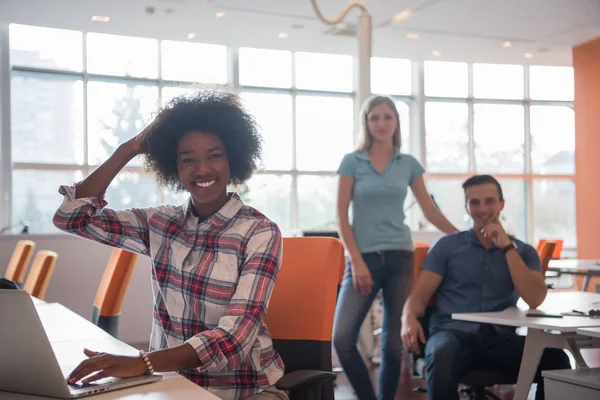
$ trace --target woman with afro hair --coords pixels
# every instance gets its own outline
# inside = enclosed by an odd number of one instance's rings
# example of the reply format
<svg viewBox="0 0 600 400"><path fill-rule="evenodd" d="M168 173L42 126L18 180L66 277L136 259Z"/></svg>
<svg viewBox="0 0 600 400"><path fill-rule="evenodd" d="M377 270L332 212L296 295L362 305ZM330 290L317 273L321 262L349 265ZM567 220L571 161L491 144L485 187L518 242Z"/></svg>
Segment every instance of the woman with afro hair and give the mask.
<svg viewBox="0 0 600 400"><path fill-rule="evenodd" d="M175 98L159 112L154 121L137 136L119 146L109 158L84 180L71 186L61 186L59 190L65 199L53 218L54 225L64 231L111 246L146 255L152 259L152 284L154 299L154 314L149 353L141 351L138 357L108 354L85 349L86 358L67 377L68 383L88 383L107 377L131 377L153 372L177 371L185 377L223 399L288 399L287 393L276 389L274 385L283 374L284 367L281 357L273 348L270 334L263 320L281 263L282 237L278 226L256 210L244 204L237 194L227 192L227 184L240 184L250 178L260 160L261 142L255 120L242 107L236 95L203 90L194 96ZM143 209L111 210L102 196L119 171L137 155L145 155L146 167L155 174L158 182L175 190L189 192L190 199L181 206L165 205Z"/></svg>

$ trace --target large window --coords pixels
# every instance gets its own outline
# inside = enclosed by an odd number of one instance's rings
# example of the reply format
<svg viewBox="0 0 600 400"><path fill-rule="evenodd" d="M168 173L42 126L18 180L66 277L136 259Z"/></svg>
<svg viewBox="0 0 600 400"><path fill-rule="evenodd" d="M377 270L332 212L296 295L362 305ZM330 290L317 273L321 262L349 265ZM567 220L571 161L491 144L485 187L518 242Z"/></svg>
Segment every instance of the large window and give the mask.
<svg viewBox="0 0 600 400"><path fill-rule="evenodd" d="M524 110L522 105L475 104L474 109L474 128L475 162L477 172L492 174L505 173L524 174Z"/></svg>
<svg viewBox="0 0 600 400"><path fill-rule="evenodd" d="M114 151L117 146L137 134L149 122L157 110L176 96L192 94L199 88L215 87L239 93L244 106L253 114L263 133L263 162L257 174L237 190L245 201L277 222L287 236L307 229L334 229L337 186L336 171L344 154L352 151L360 137L357 125L356 60L353 56L251 48L229 49L222 45L110 35L16 25L9 26L11 70L11 125L12 198L0 200L12 206L11 221L1 221L5 225L29 221L33 234L54 232L50 219L60 200L57 186L81 180ZM507 202L501 218L506 228L522 239L563 238L567 247L576 247L575 221L573 68L427 61L421 64L407 60L375 57L371 61L371 92L390 95L399 109L403 152L412 154L426 166L428 188L442 210L455 225L466 230L471 223L464 206L461 184L472 173L488 173L499 177ZM152 177L143 172L141 157L130 162L106 191L107 201L115 208L142 207L165 202L181 205L187 196L157 187ZM410 194L404 207L412 229L434 229L425 219Z"/></svg>
<svg viewBox="0 0 600 400"><path fill-rule="evenodd" d="M351 98L326 97L309 95L297 96L296 103L297 168L302 170L325 171L336 171L344 154L352 151L353 143L353 102Z"/></svg>
<svg viewBox="0 0 600 400"><path fill-rule="evenodd" d="M483 64L468 65L463 63L439 62L425 62L424 75L426 101L425 106L425 162L429 174L428 187L442 210L454 224L463 229L471 225L465 210L460 185L471 173L492 174L498 178L503 188L506 203L501 217L506 229L521 239L533 242L543 238L563 238L567 248L576 248L574 177L574 151L573 68ZM418 212L413 220L413 228L435 229Z"/></svg>
<svg viewBox="0 0 600 400"><path fill-rule="evenodd" d="M256 119L262 131L264 143L263 144L263 167L267 170L291 170L293 163L293 118L292 96L288 94L252 92L242 92L241 96L245 106Z"/></svg>
<svg viewBox="0 0 600 400"><path fill-rule="evenodd" d="M10 224L17 225L13 232L19 232L22 221L29 221L31 233L49 233L56 232L50 220L61 200L57 187L62 184L68 185L82 179L114 152L118 145L133 137L145 127L162 103L191 90L178 82L192 81L203 84L224 84L227 80L227 47L165 41L161 45L164 61L159 69L159 44L158 40L93 33L85 33L85 50L82 32L78 32L18 25L11 25L9 32L12 71L11 88L11 110L12 212ZM111 183L105 197L112 207L119 209L155 205L163 201L182 202L184 197L158 188L153 178L142 170L142 160L138 156Z"/></svg>
<svg viewBox="0 0 600 400"><path fill-rule="evenodd" d="M469 159L468 155L469 149L468 108L466 103L426 102L425 107L425 118L426 158L429 172L442 173L467 173L469 165Z"/></svg>

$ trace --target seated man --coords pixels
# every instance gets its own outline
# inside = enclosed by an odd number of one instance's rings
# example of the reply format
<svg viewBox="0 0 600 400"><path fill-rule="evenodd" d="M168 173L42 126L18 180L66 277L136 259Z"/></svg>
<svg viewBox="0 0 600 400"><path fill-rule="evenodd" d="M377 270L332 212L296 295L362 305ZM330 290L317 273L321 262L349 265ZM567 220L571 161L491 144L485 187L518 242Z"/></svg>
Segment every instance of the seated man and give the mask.
<svg viewBox="0 0 600 400"><path fill-rule="evenodd" d="M458 399L458 385L461 377L471 370L490 370L514 375L516 381L526 338L516 334L514 328L502 326L459 321L451 318L452 313L501 311L515 304L515 292L532 308L538 307L545 298L547 290L541 270L540 260L534 248L507 235L499 220L500 213L505 206L501 187L497 180L487 174L469 178L463 185L467 210L474 222L473 229L442 237L430 251L422 266L422 270L413 291L405 304L402 320L402 340L405 347L416 353L420 352L419 342L425 343L425 336L418 318L424 315L428 303L434 294L435 306L430 322L430 336L425 345L425 360L427 368L427 390L429 399ZM542 357L535 381L538 385L536 399L544 399L543 382L540 370L571 368L565 351L557 349L546 349Z"/></svg>

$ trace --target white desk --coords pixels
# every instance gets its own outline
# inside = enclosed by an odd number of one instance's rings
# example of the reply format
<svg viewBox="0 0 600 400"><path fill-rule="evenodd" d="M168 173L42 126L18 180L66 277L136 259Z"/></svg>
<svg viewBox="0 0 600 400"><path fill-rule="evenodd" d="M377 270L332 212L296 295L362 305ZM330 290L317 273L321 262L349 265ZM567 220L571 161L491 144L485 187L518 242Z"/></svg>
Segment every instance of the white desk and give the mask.
<svg viewBox="0 0 600 400"><path fill-rule="evenodd" d="M83 398L91 400L193 400L219 400L219 398L200 388L186 379L178 375L171 375L165 377L159 382L116 391ZM26 395L4 392L0 392L0 398L3 400L57 400L54 398Z"/></svg>
<svg viewBox="0 0 600 400"><path fill-rule="evenodd" d="M579 400L597 400L600 396L600 368L594 368L590 369L570 370L561 370L543 371L542 375L544 379L545 387L545 399L550 400L576 399Z"/></svg>
<svg viewBox="0 0 600 400"><path fill-rule="evenodd" d="M592 337L596 338L600 338L600 327L595 327L597 328L583 328L577 329L577 333L580 335Z"/></svg>
<svg viewBox="0 0 600 400"><path fill-rule="evenodd" d="M580 316L566 316L562 318L527 317L527 307L521 299L517 308L510 308L501 312L452 314L453 319L466 321L528 328L514 399L519 400L526 400L538 366L544 348L556 348L567 349L573 354L578 368L588 368L580 352L580 348L593 348L600 347L600 340L578 334L578 328L600 327L600 319ZM586 312L593 308L598 308L596 302L600 302L600 294L581 292L549 292L544 302L535 312L555 314L572 311L573 309Z"/></svg>
<svg viewBox="0 0 600 400"><path fill-rule="evenodd" d="M81 360L85 359L83 352L84 347L94 350L130 355L138 355L138 350L108 334L98 327L60 304L35 301L35 306L63 373L67 375ZM217 397L175 373L168 373L158 382L87 397L84 399L99 400L117 399L131 400L219 400ZM0 392L0 400L49 400L52 398L4 392Z"/></svg>
<svg viewBox="0 0 600 400"><path fill-rule="evenodd" d="M548 271L554 272L559 275L564 274L584 276L583 291L587 291L591 277L600 277L600 260L563 259L558 260L550 260L548 267Z"/></svg>

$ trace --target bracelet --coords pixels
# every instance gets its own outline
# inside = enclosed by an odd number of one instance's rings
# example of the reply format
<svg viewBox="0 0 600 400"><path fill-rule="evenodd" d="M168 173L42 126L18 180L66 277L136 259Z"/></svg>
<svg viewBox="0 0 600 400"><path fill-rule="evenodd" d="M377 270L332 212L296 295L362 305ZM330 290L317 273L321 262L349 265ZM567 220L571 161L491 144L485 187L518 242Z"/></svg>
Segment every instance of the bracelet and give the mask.
<svg viewBox="0 0 600 400"><path fill-rule="evenodd" d="M147 369L147 375L151 375L154 374L154 369L151 363L147 354L147 353L142 350L139 350L139 354L146 365Z"/></svg>

